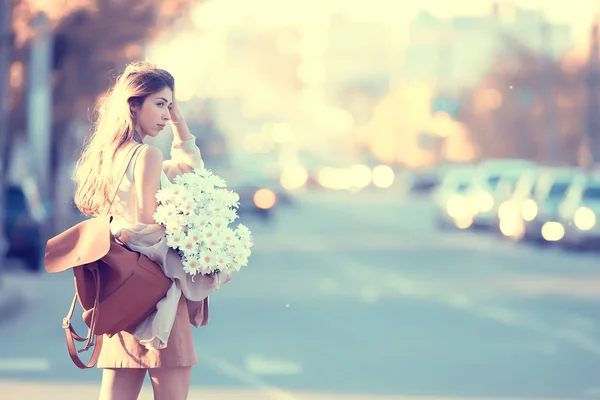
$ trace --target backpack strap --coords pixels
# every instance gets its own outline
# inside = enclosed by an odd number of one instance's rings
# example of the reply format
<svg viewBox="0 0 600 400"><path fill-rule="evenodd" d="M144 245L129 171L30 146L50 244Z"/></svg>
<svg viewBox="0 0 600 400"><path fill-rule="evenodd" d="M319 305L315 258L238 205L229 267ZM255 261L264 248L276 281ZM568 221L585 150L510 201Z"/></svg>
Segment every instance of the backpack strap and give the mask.
<svg viewBox="0 0 600 400"><path fill-rule="evenodd" d="M109 214L115 199L118 193L121 184L126 174L128 168L132 160L137 157L138 152L144 145L138 144L133 146L129 149L126 157L125 158L126 162L124 162L120 172L117 176L118 178L116 186L115 184L114 190L109 202L108 207L106 210L105 215Z"/></svg>
<svg viewBox="0 0 600 400"><path fill-rule="evenodd" d="M93 367L98 361L102 345L103 336L94 334L95 325L98 318L100 286L100 275L97 269L97 264L94 264L90 269L94 278L96 290L96 294L92 313L92 317L87 337L83 337L77 334L70 322L73 315L77 299L77 293L74 297L69 310L63 321L62 326L65 330L68 353L75 365L81 369L85 369ZM95 347L89 361L85 363L81 360L78 354L92 347ZM76 350L75 341L82 342L87 340L86 344L81 350Z"/></svg>
<svg viewBox="0 0 600 400"><path fill-rule="evenodd" d="M98 317L100 298L100 275L98 271L98 263L90 264L89 269L93 276L96 291L94 305L92 311L92 315L87 337L83 337L76 333L70 322L77 302L77 294L75 294L69 310L67 314L63 319L62 326L65 331L68 352L70 357L76 366L81 369L87 369L93 367L98 361L102 345L103 335L95 335L95 327ZM122 167L117 176L118 180L107 209L105 215L109 214L118 193L119 188L130 164L137 156L139 151L144 145L137 144L131 147L128 152ZM89 350L92 346L94 349L89 361L85 364L77 354ZM87 341L85 346L78 351L75 345L75 341L81 342Z"/></svg>

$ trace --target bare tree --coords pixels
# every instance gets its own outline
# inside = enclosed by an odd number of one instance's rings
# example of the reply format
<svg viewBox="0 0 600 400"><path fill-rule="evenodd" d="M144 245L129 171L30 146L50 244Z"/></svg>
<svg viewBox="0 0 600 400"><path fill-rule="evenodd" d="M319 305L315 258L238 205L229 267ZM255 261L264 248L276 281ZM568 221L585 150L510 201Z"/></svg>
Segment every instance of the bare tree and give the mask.
<svg viewBox="0 0 600 400"><path fill-rule="evenodd" d="M469 129L472 139L479 146L481 157L518 157L531 159L541 162L548 161L548 143L551 139L545 121L550 111L544 99L548 94L544 71L550 70L554 79L550 95L554 96L556 129L559 152L559 161L566 164L578 165L580 147L583 137L582 114L585 98L583 64L571 63L567 69L563 60L555 61L544 59L529 49L514 42L507 44L506 50L501 54L479 84L474 88L464 94L463 102L465 106L459 118Z"/></svg>

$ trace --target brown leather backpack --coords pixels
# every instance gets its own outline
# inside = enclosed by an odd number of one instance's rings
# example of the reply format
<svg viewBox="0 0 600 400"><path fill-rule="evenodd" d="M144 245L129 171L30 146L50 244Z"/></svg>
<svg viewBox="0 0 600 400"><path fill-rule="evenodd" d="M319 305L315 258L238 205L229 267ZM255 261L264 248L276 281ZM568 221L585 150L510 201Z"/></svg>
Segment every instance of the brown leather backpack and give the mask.
<svg viewBox="0 0 600 400"><path fill-rule="evenodd" d="M171 280L165 276L160 266L143 255L127 248L116 240L110 230L111 216L99 216L82 222L47 241L45 260L45 269L50 273L58 273L69 269L73 269L76 293L69 310L63 321L69 355L78 368L90 368L96 364L102 347L102 335L112 336L122 331L133 332L137 325L156 310L156 305L166 294L171 285ZM86 338L78 335L70 323L78 299L83 309L83 319L89 329ZM95 347L88 363L84 363L77 354L91 348ZM127 158L117 189L133 156ZM76 350L75 341L88 341L81 350ZM135 146L131 150L135 154L141 146ZM111 203L116 196L116 190Z"/></svg>

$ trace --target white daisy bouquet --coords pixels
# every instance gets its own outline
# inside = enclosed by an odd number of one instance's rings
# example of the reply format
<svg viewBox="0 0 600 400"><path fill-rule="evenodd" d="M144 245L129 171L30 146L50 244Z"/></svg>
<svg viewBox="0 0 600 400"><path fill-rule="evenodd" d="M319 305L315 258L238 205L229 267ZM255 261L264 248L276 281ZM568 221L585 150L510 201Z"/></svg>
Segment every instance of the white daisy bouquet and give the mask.
<svg viewBox="0 0 600 400"><path fill-rule="evenodd" d="M198 274L211 275L221 272L232 273L247 265L253 243L249 229L241 223L235 229L229 225L238 218L239 194L227 189L225 180L206 169L196 169L192 172L181 174L175 178L175 183L158 191L156 197L159 204L154 215L154 220L165 227L168 246L180 254L185 272L193 276Z"/></svg>

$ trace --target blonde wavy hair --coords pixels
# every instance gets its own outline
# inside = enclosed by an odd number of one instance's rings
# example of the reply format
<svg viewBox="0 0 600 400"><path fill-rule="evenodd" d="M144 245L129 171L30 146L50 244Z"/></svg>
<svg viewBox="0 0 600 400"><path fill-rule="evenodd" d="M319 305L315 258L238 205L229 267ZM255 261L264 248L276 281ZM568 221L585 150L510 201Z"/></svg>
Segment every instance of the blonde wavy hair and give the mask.
<svg viewBox="0 0 600 400"><path fill-rule="evenodd" d="M153 64L148 62L136 62L127 66L122 75L118 77L115 83L103 97L98 100L96 123L90 137L87 141L76 165L73 178L76 184L74 200L77 207L85 216L95 216L104 212L111 201L110 197L115 189L114 175L115 157L119 150L134 140L135 130L135 120L131 107L135 105L141 105L147 97L168 87L174 91L174 77L168 72L158 68Z"/></svg>

